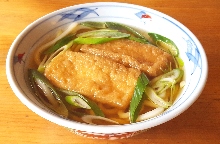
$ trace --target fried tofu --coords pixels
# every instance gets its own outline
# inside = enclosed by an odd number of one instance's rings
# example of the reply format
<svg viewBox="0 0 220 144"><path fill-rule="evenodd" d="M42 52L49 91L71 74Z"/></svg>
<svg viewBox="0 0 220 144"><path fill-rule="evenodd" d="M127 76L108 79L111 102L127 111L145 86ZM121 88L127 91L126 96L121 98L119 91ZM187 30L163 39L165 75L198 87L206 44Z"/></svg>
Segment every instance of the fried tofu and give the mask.
<svg viewBox="0 0 220 144"><path fill-rule="evenodd" d="M126 39L120 39L118 40L112 41L107 43L92 45L83 45L80 50L83 52L97 55L108 58L112 60L122 64L128 67L132 67L140 70L146 73L147 76L152 77L157 76L161 74L172 65L174 64L173 58L172 57L169 53L165 52L159 48L154 46L150 44L145 44L130 40Z"/></svg>
<svg viewBox="0 0 220 144"><path fill-rule="evenodd" d="M57 87L62 89L73 90L95 101L114 107L125 109L129 106L130 101L133 95L134 90L139 74L140 76L140 71L136 69L132 68L128 68L123 65L109 59L104 58L99 56L88 53L75 52L69 51L65 51L67 52L62 52L53 59L48 65L45 70L44 74L51 82L53 84Z"/></svg>

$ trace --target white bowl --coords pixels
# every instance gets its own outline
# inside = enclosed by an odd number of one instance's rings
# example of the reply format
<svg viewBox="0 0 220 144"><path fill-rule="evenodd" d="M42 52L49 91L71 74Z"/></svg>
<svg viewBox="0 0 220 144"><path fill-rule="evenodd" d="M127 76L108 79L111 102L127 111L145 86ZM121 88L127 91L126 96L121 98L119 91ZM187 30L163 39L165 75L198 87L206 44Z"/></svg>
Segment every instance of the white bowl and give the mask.
<svg viewBox="0 0 220 144"><path fill-rule="evenodd" d="M75 133L86 137L104 139L118 139L127 138L148 129L166 122L179 115L192 105L199 96L205 85L208 71L207 60L204 50L202 46L194 34L182 24L174 19L160 12L144 7L130 4L109 2L103 2L99 3L90 3L72 6L51 13L35 21L26 27L17 37L11 46L7 56L6 69L7 77L11 87L15 94L21 101L24 104L35 113L52 122L69 129ZM98 21L113 21L123 23L138 28L147 32L154 32L167 37L174 41L180 51L180 57L184 60L185 66L185 78L186 83L179 97L171 107L158 116L144 121L131 124L111 126L93 125L86 124L73 121L62 118L57 115L50 112L49 109L37 101L28 86L27 77L27 68L29 62L27 60L30 53L44 40L56 33L60 29L66 29L72 22L91 21L89 20Z"/></svg>

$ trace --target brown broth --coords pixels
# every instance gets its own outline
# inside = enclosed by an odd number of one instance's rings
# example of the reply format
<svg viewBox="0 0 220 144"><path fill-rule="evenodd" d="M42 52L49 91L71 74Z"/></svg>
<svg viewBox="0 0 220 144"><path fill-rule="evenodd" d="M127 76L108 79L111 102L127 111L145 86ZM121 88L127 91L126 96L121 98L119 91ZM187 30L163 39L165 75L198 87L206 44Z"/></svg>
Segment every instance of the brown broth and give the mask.
<svg viewBox="0 0 220 144"><path fill-rule="evenodd" d="M126 109L122 109L110 106L107 104L100 103L96 101L100 108L105 114L106 117L112 120L114 120L120 123L121 124L125 124L130 123L129 118L119 118L118 113L119 110L121 110L125 112L127 112L129 108L127 107ZM74 107L68 106L70 112L68 117L69 119L80 122L83 122L81 118L73 113L71 113L71 111L77 111L80 113L84 113L94 115L94 113L90 110L86 110L78 109ZM154 109L154 108L147 106L143 106L140 112L140 114L142 114ZM82 45L75 45L75 44L69 49L75 52L81 52L80 49ZM31 62L30 63L29 68L36 69L37 69L38 65L36 65L32 56L31 55L30 61L33 61ZM173 98L174 101L178 96L181 91L181 88L177 87L177 89ZM112 123L107 123L100 120L96 120L93 122L99 125L111 124ZM77 34L82 32L89 31L88 29L81 29L81 30L77 32ZM165 99L169 99L170 92L168 89ZM45 56L40 56L43 57ZM33 54L34 56L34 53ZM86 98L86 95L85 96Z"/></svg>

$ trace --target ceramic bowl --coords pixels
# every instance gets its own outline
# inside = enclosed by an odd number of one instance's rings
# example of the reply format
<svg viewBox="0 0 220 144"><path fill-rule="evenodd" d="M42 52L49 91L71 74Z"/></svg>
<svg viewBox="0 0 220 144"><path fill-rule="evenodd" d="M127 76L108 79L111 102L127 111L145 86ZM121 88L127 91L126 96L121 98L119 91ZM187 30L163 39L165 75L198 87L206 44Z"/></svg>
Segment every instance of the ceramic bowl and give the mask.
<svg viewBox="0 0 220 144"><path fill-rule="evenodd" d="M72 6L58 10L46 15L27 26L16 38L10 48L7 56L6 69L8 80L13 91L23 104L40 116L54 123L67 128L76 134L89 138L106 139L119 139L131 137L150 128L157 126L174 118L189 108L195 101L198 98L204 87L206 82L208 70L206 55L202 46L199 41L193 33L181 23L167 15L149 8L132 4L108 2L102 2L100 3L89 3ZM29 63L28 58L31 52L41 44L46 39L54 35L58 30L67 28L72 22L81 22L84 21L112 21L126 24L137 28L147 32L154 32L167 37L174 41L178 47L180 52L180 56L183 60L185 64L185 86L179 96L174 103L174 104L161 114L148 120L130 124L109 126L97 125L91 125L77 122L62 118L55 114L51 113L49 109L40 103L36 99L29 88L27 80L27 70Z"/></svg>

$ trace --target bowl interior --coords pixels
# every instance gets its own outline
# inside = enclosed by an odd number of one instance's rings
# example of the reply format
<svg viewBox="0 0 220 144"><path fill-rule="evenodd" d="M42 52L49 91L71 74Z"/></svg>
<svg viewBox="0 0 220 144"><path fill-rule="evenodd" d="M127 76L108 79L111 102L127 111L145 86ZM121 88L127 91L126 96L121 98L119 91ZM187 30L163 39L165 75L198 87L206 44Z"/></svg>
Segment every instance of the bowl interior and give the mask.
<svg viewBox="0 0 220 144"><path fill-rule="evenodd" d="M54 12L43 17L29 25L16 39L10 48L7 59L7 76L10 84L14 92L23 103L33 111L45 118L53 122L66 127L93 132L112 133L126 132L146 129L163 123L177 116L189 107L198 97L204 87L207 75L207 62L205 53L200 43L194 35L183 25L174 19L166 15L154 10L145 7L121 3L91 3L89 4L83 4L65 8ZM29 66L31 61L29 55L46 39L53 37L56 32L61 29L65 29L73 22L79 22L83 21L112 21L126 24L145 32L154 32L165 36L173 40L178 47L180 52L180 57L183 59L185 67L185 86L173 105L163 113L158 116L148 120L134 124L118 126L122 128L115 130L115 127L109 126L109 132L103 131L103 126L93 126L70 121L62 118L53 113L46 107L36 100L29 87L27 76L27 69Z"/></svg>

